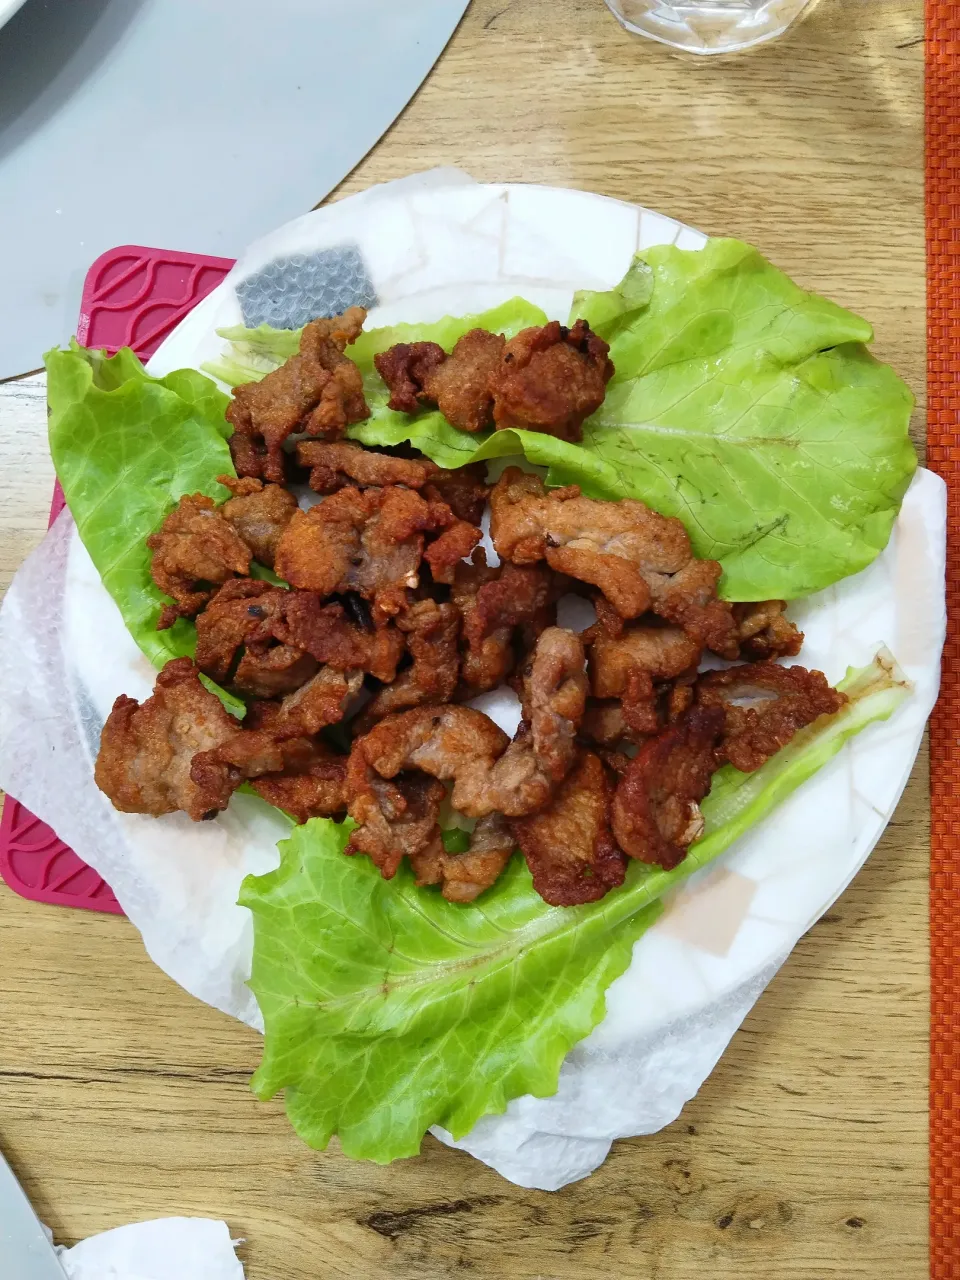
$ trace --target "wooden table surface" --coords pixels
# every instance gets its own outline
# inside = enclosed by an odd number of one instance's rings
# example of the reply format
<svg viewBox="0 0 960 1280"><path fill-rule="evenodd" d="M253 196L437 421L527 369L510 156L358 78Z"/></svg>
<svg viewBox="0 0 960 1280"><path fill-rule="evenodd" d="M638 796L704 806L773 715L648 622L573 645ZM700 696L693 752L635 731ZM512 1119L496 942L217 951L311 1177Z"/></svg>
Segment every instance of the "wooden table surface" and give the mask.
<svg viewBox="0 0 960 1280"><path fill-rule="evenodd" d="M900 809L864 872L796 949L683 1117L657 1136L619 1142L597 1174L554 1195L515 1188L482 1165L427 1138L420 1157L388 1168L348 1162L336 1149L311 1153L291 1134L279 1103L257 1104L246 1085L261 1048L255 1033L191 999L148 961L135 930L123 919L31 904L0 886L0 1141L42 1218L68 1243L115 1225L169 1213L223 1217L241 1237L249 1280L360 1277L435 1280L461 1270L482 1280L529 1277L810 1280L926 1277L928 771L921 759ZM624 33L598 0L475 0L446 52L405 115L336 194L439 164L461 164L480 179L565 184L643 203L709 231L751 240L797 279L868 316L876 326L876 351L909 381L922 407L924 383L924 241L922 215L922 0L827 0L788 40L740 58L693 63ZM43 534L52 475L44 441L43 381L35 377L0 387L0 586Z"/></svg>

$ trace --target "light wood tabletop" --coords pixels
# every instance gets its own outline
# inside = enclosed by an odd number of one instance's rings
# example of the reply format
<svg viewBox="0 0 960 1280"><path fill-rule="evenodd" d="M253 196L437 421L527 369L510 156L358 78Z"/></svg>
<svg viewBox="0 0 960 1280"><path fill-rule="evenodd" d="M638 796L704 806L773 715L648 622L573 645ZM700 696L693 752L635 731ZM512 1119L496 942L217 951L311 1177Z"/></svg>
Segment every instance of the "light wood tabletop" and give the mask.
<svg viewBox="0 0 960 1280"><path fill-rule="evenodd" d="M250 1280L285 1280L369 1276L435 1280L459 1272L483 1279L630 1277L681 1280L923 1279L927 1274L927 768L922 758L887 834L854 884L800 943L681 1119L656 1136L619 1142L597 1174L554 1195L516 1188L479 1163L428 1138L419 1157L385 1169L304 1148L289 1129L280 1102L258 1104L246 1085L261 1048L255 1033L190 998L149 962L136 931L121 918L31 904L0 886L0 1143L42 1217L65 1243L136 1219L179 1214L223 1217L239 1237ZM623 32L599 0L476 0L418 98L336 195L434 165L459 164L479 179L565 184L643 203L706 230L752 241L796 279L871 318L877 354L895 366L917 394L916 437L922 442L924 383L924 233L922 211L923 0L826 0L790 38L744 57L690 61ZM0 386L0 586L43 533L53 473L46 451L42 378L35 376Z"/></svg>

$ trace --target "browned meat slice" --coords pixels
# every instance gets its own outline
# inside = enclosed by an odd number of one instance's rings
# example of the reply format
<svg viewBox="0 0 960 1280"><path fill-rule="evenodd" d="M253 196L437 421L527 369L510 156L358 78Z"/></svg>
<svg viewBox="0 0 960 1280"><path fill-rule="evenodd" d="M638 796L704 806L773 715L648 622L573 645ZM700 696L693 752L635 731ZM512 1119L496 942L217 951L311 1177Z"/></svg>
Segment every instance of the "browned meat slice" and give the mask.
<svg viewBox="0 0 960 1280"><path fill-rule="evenodd" d="M749 661L767 661L780 657L797 656L802 648L804 636L794 624L784 616L786 601L773 600L758 603L736 604L732 606L740 652L739 656Z"/></svg>
<svg viewBox="0 0 960 1280"><path fill-rule="evenodd" d="M170 627L180 617L192 617L202 609L218 585L237 575L247 575L250 564L250 550L234 528L217 509L213 500L201 494L183 496L157 532L146 538L147 548L152 551L151 574L158 588L177 603L164 607L157 624L158 631Z"/></svg>
<svg viewBox="0 0 960 1280"><path fill-rule="evenodd" d="M514 641L520 628L527 647L532 647L538 635L556 620L556 585L550 571L538 566L519 567L508 563L499 568L488 568L483 550L474 552L472 563L459 565L455 573L452 598L464 617L463 634L465 649L461 674L469 696L496 688L512 670L515 662Z"/></svg>
<svg viewBox="0 0 960 1280"><path fill-rule="evenodd" d="M312 736L326 726L338 723L346 714L351 702L359 692L363 683L363 673L359 671L340 671L329 665L323 668L308 682L282 700L277 720L277 728L284 733L297 733Z"/></svg>
<svg viewBox="0 0 960 1280"><path fill-rule="evenodd" d="M288 813L300 825L315 817L337 817L346 811L346 776L347 758L336 754L317 739L311 742L311 755L308 762L300 762L296 772L267 773L252 780L252 787L263 799Z"/></svg>
<svg viewBox="0 0 960 1280"><path fill-rule="evenodd" d="M822 715L835 713L847 702L846 695L830 687L822 673L795 666L787 668L773 663L760 663L707 673L699 678L696 685L696 701L700 707L722 710L725 718L720 755L743 772L752 772L789 742L798 731Z"/></svg>
<svg viewBox="0 0 960 1280"><path fill-rule="evenodd" d="M419 342L411 344L400 343L374 356L374 366L391 392L387 407L393 411L411 414L416 412L426 397L423 390L425 380L431 371L446 360L447 356L442 347L433 342Z"/></svg>
<svg viewBox="0 0 960 1280"><path fill-rule="evenodd" d="M523 673L523 714L531 729L533 750L546 776L556 785L568 774L576 753L575 740L585 711L588 689L583 642L575 632L559 627L550 627L540 634L533 655Z"/></svg>
<svg viewBox="0 0 960 1280"><path fill-rule="evenodd" d="M455 520L441 535L427 546L423 557L430 566L432 579L436 583L453 584L457 566L470 555L482 538L482 530L478 527L461 520Z"/></svg>
<svg viewBox="0 0 960 1280"><path fill-rule="evenodd" d="M355 744L348 763L347 778L348 812L357 825L345 850L347 854L366 853L386 879L392 879L406 855L412 860L418 855L439 856L443 852L438 817L445 790L441 782L422 773L402 774L387 780L377 774L357 752Z"/></svg>
<svg viewBox="0 0 960 1280"><path fill-rule="evenodd" d="M646 734L636 734L626 722L622 704L619 699L603 700L588 698L579 734L582 740L604 747L613 747L624 742L645 740Z"/></svg>
<svg viewBox="0 0 960 1280"><path fill-rule="evenodd" d="M343 605L336 603L323 604L319 595L313 592L293 591L287 593L283 640L307 653L319 662L342 671L357 670L368 672L381 681L393 681L404 647L404 636L392 623L376 628L351 621Z"/></svg>
<svg viewBox="0 0 960 1280"><path fill-rule="evenodd" d="M545 559L553 569L598 587L624 619L636 617L649 609L684 628L699 642L722 655L736 656L737 645L731 607L715 595L722 568L717 562L695 559L682 522L656 514L642 503L625 499L618 502L597 501L581 496L578 486L546 491L539 477L508 467L491 494L491 532L499 557L524 566Z"/></svg>
<svg viewBox="0 0 960 1280"><path fill-rule="evenodd" d="M423 383L423 398L433 402L451 425L471 433L485 429L492 425L493 395L491 380L496 374L505 344L503 336L475 328L463 335L457 342L448 358L427 371Z"/></svg>
<svg viewBox="0 0 960 1280"><path fill-rule="evenodd" d="M679 627L632 624L623 627L619 636L610 636L599 623L586 637L590 641L588 650L592 692L599 699L620 699L624 722L632 738L657 733L662 721L661 706L664 684L688 672L695 672L701 656L701 648L695 639Z"/></svg>
<svg viewBox="0 0 960 1280"><path fill-rule="evenodd" d="M222 474L216 479L235 495L227 500L220 509L221 514L229 521L260 563L273 568L277 542L297 508L296 498L289 491L277 484L265 484L252 477L237 478Z"/></svg>
<svg viewBox="0 0 960 1280"><path fill-rule="evenodd" d="M611 834L608 814L612 793L601 760L594 754L581 750L573 768L559 787L548 807L539 813L512 821L510 826L530 868L535 889L549 905L570 906L597 900L624 881L627 861Z"/></svg>
<svg viewBox="0 0 960 1280"><path fill-rule="evenodd" d="M196 753L214 749L237 733L237 723L224 709L219 700L202 686L194 663L186 657L168 662L156 679L153 695L142 704L124 695L117 698L104 727L95 768L95 782L119 811L160 815L182 810L196 821L213 816L228 801L217 791L209 792L191 780L191 762Z"/></svg>
<svg viewBox="0 0 960 1280"><path fill-rule="evenodd" d="M397 627L405 637L407 650L412 658L412 664L378 692L364 710L357 728L364 731L386 715L425 704L439 704L449 701L456 689L459 675L459 647L460 615L455 605L449 603L437 604L433 599L424 599L406 607L397 618Z"/></svg>
<svg viewBox="0 0 960 1280"><path fill-rule="evenodd" d="M418 490L441 473L436 464L425 458L411 459L378 452L347 441L329 441L305 440L298 443L296 448L297 458L301 465L310 469L310 487L318 493L331 494L347 485L354 485L361 488L399 485Z"/></svg>
<svg viewBox="0 0 960 1280"><path fill-rule="evenodd" d="M617 785L611 812L612 831L621 849L629 856L670 870L682 861L689 846L704 833L704 821L699 805L710 788L712 776L719 764L718 748L723 729L723 714L719 707L695 707L641 746Z"/></svg>
<svg viewBox="0 0 960 1280"><path fill-rule="evenodd" d="M521 331L503 347L498 368L491 382L494 393L493 417L498 430L511 427L547 433L568 441L580 441L582 424L603 402L607 383L614 374L614 366L608 357L609 345L592 332L586 321L581 319L570 330L556 321Z"/></svg>
<svg viewBox="0 0 960 1280"><path fill-rule="evenodd" d="M285 615L289 592L250 578L231 579L223 585L197 619L196 662L200 669L211 678L221 684L229 682L243 647L249 645L263 647L286 639Z"/></svg>
<svg viewBox="0 0 960 1280"><path fill-rule="evenodd" d="M473 901L497 880L508 862L515 846L515 841L506 820L500 814L491 814L479 821L472 835L468 851L456 854L446 852L440 840L434 840L427 848L409 857L418 884L441 884L443 896L449 901L461 903Z"/></svg>
<svg viewBox="0 0 960 1280"><path fill-rule="evenodd" d="M373 603L376 622L395 615L406 602L408 590L417 586L425 533L444 530L454 521L446 504L425 502L416 492L397 486L378 489L343 488L306 512L298 511L280 540L276 560L276 572L293 586L325 594L356 592Z"/></svg>
<svg viewBox="0 0 960 1280"><path fill-rule="evenodd" d="M331 439L342 437L347 426L369 417L359 368L344 355L345 348L359 336L367 312L355 306L339 317L314 320L303 328L299 352L260 381L237 387L225 416L235 429L229 445L238 474L283 484L285 477L284 441L295 431Z"/></svg>
<svg viewBox="0 0 960 1280"><path fill-rule="evenodd" d="M266 645L247 644L231 681L231 687L241 694L257 698L272 698L290 693L300 688L317 672L318 664L312 656L295 647L286 644Z"/></svg>
<svg viewBox="0 0 960 1280"><path fill-rule="evenodd" d="M482 462L467 465L452 471L438 470L429 480L423 490L424 496L431 501L442 501L448 505L457 519L479 526L491 487L486 481L486 464Z"/></svg>

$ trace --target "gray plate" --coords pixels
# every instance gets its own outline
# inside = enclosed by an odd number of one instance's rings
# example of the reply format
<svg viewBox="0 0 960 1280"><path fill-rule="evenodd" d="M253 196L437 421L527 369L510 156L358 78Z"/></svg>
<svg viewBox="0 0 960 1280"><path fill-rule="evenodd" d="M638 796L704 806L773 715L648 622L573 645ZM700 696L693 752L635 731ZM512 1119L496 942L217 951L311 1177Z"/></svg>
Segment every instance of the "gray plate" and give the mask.
<svg viewBox="0 0 960 1280"><path fill-rule="evenodd" d="M467 5L464 0L219 0L29 0L0 32L0 378L38 367L43 351L73 333L85 270L104 250L126 242L235 257L249 241L316 204L357 164L410 99L442 50Z"/></svg>

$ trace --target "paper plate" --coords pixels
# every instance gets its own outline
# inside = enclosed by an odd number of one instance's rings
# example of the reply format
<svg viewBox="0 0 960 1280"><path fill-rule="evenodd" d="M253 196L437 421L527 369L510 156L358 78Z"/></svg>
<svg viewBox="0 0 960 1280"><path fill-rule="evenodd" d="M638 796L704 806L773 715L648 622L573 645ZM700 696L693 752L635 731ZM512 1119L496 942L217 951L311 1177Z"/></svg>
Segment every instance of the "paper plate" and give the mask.
<svg viewBox="0 0 960 1280"><path fill-rule="evenodd" d="M632 966L608 991L606 1020L567 1057L555 1097L514 1099L504 1115L485 1117L460 1145L522 1185L554 1189L596 1168L615 1138L652 1132L673 1120L702 1083L755 999L799 938L846 886L878 840L907 782L937 690L944 629L945 487L933 474L920 471L906 498L889 546L872 567L790 610L807 637L800 660L836 681L850 665L864 665L886 643L916 687L914 695L889 722L869 728L718 863L693 878L636 946ZM155 674L130 639L66 515L20 572L0 619L0 654L19 642L18 665L0 666L0 694L20 718L21 763L0 780L106 878L158 964L195 995L257 1026L258 1012L246 986L252 940L249 913L235 905L241 879L276 864L275 842L286 829L239 795L216 821L197 825L180 814L159 820L116 813L92 783L92 764L103 720L118 693L147 697ZM300 324L334 294L344 306L358 299L370 306L369 326L479 311L519 294L563 320L576 288L609 288L622 277L636 249L667 242L698 250L706 237L658 213L586 193L531 186L477 184L454 170L383 186L306 216L259 241L159 349L148 367L157 374L213 359L223 348L215 329L242 321ZM53 717L61 749L54 763L27 721ZM42 595L45 611L39 621L30 593Z"/></svg>

